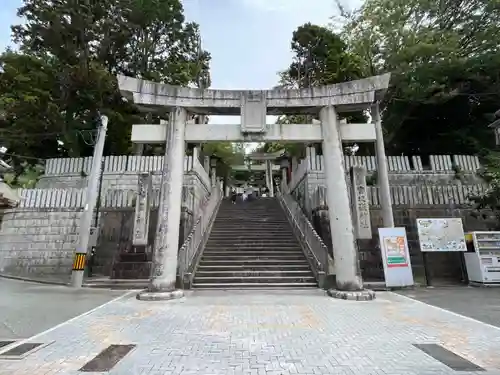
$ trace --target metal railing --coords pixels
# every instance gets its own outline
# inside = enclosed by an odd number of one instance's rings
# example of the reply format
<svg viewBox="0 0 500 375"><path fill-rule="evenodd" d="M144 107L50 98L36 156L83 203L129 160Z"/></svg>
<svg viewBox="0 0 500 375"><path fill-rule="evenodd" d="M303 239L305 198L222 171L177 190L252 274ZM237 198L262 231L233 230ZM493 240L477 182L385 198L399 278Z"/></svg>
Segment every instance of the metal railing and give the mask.
<svg viewBox="0 0 500 375"><path fill-rule="evenodd" d="M202 208L199 216L188 236L179 250L178 257L178 273L183 289L189 289L194 275L194 271L196 267L203 249L210 233L213 222L216 216L223 196L219 186L212 187L212 192Z"/></svg>
<svg viewBox="0 0 500 375"><path fill-rule="evenodd" d="M323 287L330 269L330 265L333 265L333 260L329 254L327 247L310 222L299 205L291 195L287 193L282 193L278 187L278 199L293 228L294 232L297 236L314 273L320 287Z"/></svg>

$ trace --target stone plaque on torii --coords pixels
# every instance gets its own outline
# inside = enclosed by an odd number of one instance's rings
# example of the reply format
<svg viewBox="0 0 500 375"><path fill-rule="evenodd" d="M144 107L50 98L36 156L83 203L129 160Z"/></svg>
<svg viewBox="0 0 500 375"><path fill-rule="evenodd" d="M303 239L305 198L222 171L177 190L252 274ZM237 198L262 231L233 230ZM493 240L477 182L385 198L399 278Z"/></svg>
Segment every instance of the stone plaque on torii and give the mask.
<svg viewBox="0 0 500 375"><path fill-rule="evenodd" d="M354 81L325 86L291 90L281 89L255 91L202 89L173 86L118 75L119 88L123 95L146 111L170 111L169 122L162 124L143 124L133 125L131 138L133 143L165 143L166 149L160 187L159 214L155 245L153 251L153 270L148 291L142 295L143 299L167 299L182 296L182 291L175 291L183 168L183 159L186 142L199 143L227 141L234 142L273 142L322 143L326 175L327 195L337 286L340 293L355 293L364 289L359 269L358 254L346 179L338 176L345 176L342 142L376 142L381 203L384 227L394 227L388 175L379 108L379 103L388 87L390 79L390 73ZM266 124L266 115L296 114L297 113L319 115L320 120L305 124ZM241 124L199 124L189 119L188 115L241 115ZM345 123L339 121L338 113L361 111L371 110L372 123Z"/></svg>

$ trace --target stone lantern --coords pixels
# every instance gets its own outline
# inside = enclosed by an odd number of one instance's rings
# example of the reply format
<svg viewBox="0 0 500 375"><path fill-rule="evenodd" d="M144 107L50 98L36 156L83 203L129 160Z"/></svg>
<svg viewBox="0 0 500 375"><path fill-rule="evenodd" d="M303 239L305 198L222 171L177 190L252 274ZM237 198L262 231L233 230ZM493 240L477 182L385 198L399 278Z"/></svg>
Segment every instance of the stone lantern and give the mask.
<svg viewBox="0 0 500 375"><path fill-rule="evenodd" d="M286 152L280 156L276 158L276 161L280 163L279 164L282 174L281 183L281 187L282 193L285 193L288 185L288 173L290 166L290 158L289 154Z"/></svg>
<svg viewBox="0 0 500 375"><path fill-rule="evenodd" d="M212 187L216 186L217 181L216 176L216 171L218 164L221 158L215 155L212 155L210 158L210 164L211 174L210 172L211 178L211 183Z"/></svg>
<svg viewBox="0 0 500 375"><path fill-rule="evenodd" d="M495 121L492 123L488 125L488 127L493 128L495 136L496 145L499 146L500 146L500 110L499 110L494 113L495 118Z"/></svg>

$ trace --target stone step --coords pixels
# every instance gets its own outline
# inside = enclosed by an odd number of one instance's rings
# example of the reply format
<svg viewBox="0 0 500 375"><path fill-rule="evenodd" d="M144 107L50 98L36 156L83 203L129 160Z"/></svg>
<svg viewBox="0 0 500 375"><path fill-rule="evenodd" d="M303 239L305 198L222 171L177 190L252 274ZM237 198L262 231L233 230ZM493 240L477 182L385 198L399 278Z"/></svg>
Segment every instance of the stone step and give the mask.
<svg viewBox="0 0 500 375"><path fill-rule="evenodd" d="M295 238L294 233L290 230L269 231L259 230L247 230L243 229L239 230L223 230L219 229L217 230L213 229L210 234L210 237L217 237L244 236L248 235L249 237L253 236L257 236L261 237L264 234L269 237L280 236L280 235L285 236L291 236Z"/></svg>
<svg viewBox="0 0 500 375"><path fill-rule="evenodd" d="M231 266L238 267L265 267L294 266L296 267L301 266L308 265L307 260L303 259L265 259L253 258L248 260L243 263L237 263L233 260L224 258L220 259L202 259L199 264L199 267L227 267Z"/></svg>
<svg viewBox="0 0 500 375"><path fill-rule="evenodd" d="M250 232L252 231L269 232L269 233L285 231L289 231L291 230L289 225L268 225L240 224L228 223L224 224L214 225L212 232L223 231L246 231Z"/></svg>
<svg viewBox="0 0 500 375"><path fill-rule="evenodd" d="M272 252L278 254L285 252L297 252L302 253L302 250L300 246L264 246L260 245L256 246L233 246L227 245L223 247L219 246L209 246L205 247L204 253L208 254L214 252L224 253L237 251L242 253L249 252L258 252L262 251L267 252Z"/></svg>
<svg viewBox="0 0 500 375"><path fill-rule="evenodd" d="M223 218L220 220L213 221L215 225L222 224L228 224L243 225L241 224L247 225L251 224L258 225L289 225L289 221L284 221L268 218L270 219L264 220L251 220L239 217L226 217L228 218Z"/></svg>
<svg viewBox="0 0 500 375"><path fill-rule="evenodd" d="M277 252L263 250L259 251L245 251L245 252L234 250L236 251L227 251L221 252L213 251L206 254L206 259L213 259L217 257L221 258L230 257L228 258L238 257L242 257L249 258L254 257L257 259L277 258L276 259L291 257L298 257L298 259L306 259L303 253L299 250L295 251L281 252L277 253Z"/></svg>
<svg viewBox="0 0 500 375"><path fill-rule="evenodd" d="M285 218L284 214L280 208L264 209L242 209L237 207L235 208L226 208L220 209L218 213L222 215L234 215L236 216L241 215L245 215L249 216L251 215L255 217L261 215L268 216L268 215L276 217Z"/></svg>
<svg viewBox="0 0 500 375"><path fill-rule="evenodd" d="M199 270L196 274L196 278L211 278L209 277L225 278L230 277L235 278L258 277L262 277L266 278L270 276L273 277L303 277L305 278L314 277L310 270L235 270L225 270L213 271Z"/></svg>
<svg viewBox="0 0 500 375"><path fill-rule="evenodd" d="M289 222L275 198L258 203L251 202L247 204L233 205L228 202L221 206L195 274L193 288L220 288L224 289L245 288L288 288L317 287L317 283L306 258Z"/></svg>
<svg viewBox="0 0 500 375"><path fill-rule="evenodd" d="M271 215L269 214L263 215L247 214L235 213L233 214L222 214L217 216L216 221L227 220L231 220L252 221L260 222L269 221L283 222L287 221L287 218L280 215Z"/></svg>
<svg viewBox="0 0 500 375"><path fill-rule="evenodd" d="M289 283L226 283L222 284L216 283L205 283L199 284L195 282L192 287L196 289L223 289L242 290L249 289L256 290L260 289L267 290L277 289L275 290L288 289L306 289L317 288L317 282Z"/></svg>
<svg viewBox="0 0 500 375"><path fill-rule="evenodd" d="M111 277L113 279L140 279L149 278L151 266L151 262L116 262L113 266Z"/></svg>
<svg viewBox="0 0 500 375"><path fill-rule="evenodd" d="M212 254L208 254L204 256L204 260L209 261L226 260L231 261L235 264L242 263L246 263L250 261L254 261L258 259L278 262L286 260L300 260L306 262L305 256L301 253L292 253L276 255L275 253L248 253L244 254L240 253L230 253Z"/></svg>
<svg viewBox="0 0 500 375"><path fill-rule="evenodd" d="M118 258L118 262L130 262L134 263L145 262L151 260L151 255L143 252L141 253L124 252L119 254Z"/></svg>
<svg viewBox="0 0 500 375"><path fill-rule="evenodd" d="M282 240L270 239L262 238L264 239L242 239L244 238L236 239L232 239L229 238L225 239L221 239L215 240L209 239L206 246L210 247L214 246L229 247L264 246L269 247L278 246L276 247L285 246L298 246L297 240L293 239Z"/></svg>
<svg viewBox="0 0 500 375"><path fill-rule="evenodd" d="M227 283L229 284L244 283L248 284L253 283L272 283L276 284L283 283L316 283L315 277L311 275L309 276L242 276L233 276L215 277L217 276L209 277L200 277L196 275L194 279L194 284L222 284Z"/></svg>
<svg viewBox="0 0 500 375"><path fill-rule="evenodd" d="M217 233L212 232L210 235L210 239L215 240L225 240L230 238L235 240L242 239L254 239L261 240L264 238L266 238L278 240L283 239L288 240L290 237L295 238L294 234L292 232L288 233L278 232L271 234L270 235L267 231L264 233L255 232L249 233L242 232L238 233L233 233L231 237L231 231L223 234Z"/></svg>
<svg viewBox="0 0 500 375"><path fill-rule="evenodd" d="M217 271L263 271L267 270L272 271L276 270L281 271L310 271L310 267L306 262L302 262L295 264L284 264L280 263L268 264L235 264L231 262L230 264L222 265L206 265L201 262L198 268L198 272Z"/></svg>

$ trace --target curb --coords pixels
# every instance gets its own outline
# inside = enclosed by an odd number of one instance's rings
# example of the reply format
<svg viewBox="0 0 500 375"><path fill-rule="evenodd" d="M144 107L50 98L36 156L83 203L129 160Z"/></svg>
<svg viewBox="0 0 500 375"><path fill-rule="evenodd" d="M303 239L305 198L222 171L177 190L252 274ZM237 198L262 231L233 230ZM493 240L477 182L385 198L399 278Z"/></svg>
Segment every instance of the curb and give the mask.
<svg viewBox="0 0 500 375"><path fill-rule="evenodd" d="M0 278L15 280L29 282L47 285L49 285L68 286L70 284L60 281L53 281L23 277L10 275L0 274Z"/></svg>

